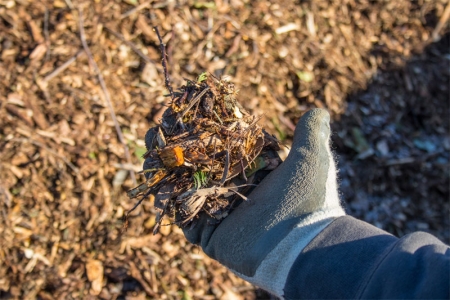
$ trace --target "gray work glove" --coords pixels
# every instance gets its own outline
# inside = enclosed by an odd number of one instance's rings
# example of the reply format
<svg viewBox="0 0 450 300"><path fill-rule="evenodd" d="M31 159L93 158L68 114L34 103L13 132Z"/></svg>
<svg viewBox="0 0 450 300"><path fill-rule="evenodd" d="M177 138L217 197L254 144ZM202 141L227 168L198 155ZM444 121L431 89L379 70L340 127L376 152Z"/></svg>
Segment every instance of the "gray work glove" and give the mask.
<svg viewBox="0 0 450 300"><path fill-rule="evenodd" d="M282 298L284 285L291 267L297 257L306 245L336 218L345 214L338 197L336 179L336 168L330 148L330 118L328 112L322 109L314 109L303 115L296 128L292 148L288 157L277 169L270 173L248 197L249 199L236 208L230 215L217 225L205 213L193 229L184 229L185 236L192 243L200 245L206 254L220 262L241 277Z"/></svg>

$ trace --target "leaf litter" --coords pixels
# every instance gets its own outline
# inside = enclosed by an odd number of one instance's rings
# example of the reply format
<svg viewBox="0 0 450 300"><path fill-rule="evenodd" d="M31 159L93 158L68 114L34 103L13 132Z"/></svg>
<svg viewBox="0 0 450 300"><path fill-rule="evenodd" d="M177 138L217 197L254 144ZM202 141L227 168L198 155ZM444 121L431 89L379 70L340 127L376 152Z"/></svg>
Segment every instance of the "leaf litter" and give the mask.
<svg viewBox="0 0 450 300"><path fill-rule="evenodd" d="M280 143L275 137L267 133L258 123L260 117L251 115L242 108L237 99L238 91L233 83L205 72L199 75L195 81L189 79L175 93L172 89L167 69L164 44L160 38L165 84L172 99L171 104L163 113L160 125L150 128L145 137L147 151L144 155L145 160L143 172L148 180L127 192L129 199L140 198L135 206L126 213L124 228L128 228L128 215L151 195L155 196L154 205L157 210L156 222L153 233L159 232L163 218L167 216L180 227L194 226L199 213L203 211L218 222L227 216L235 203L240 199L247 200L246 196L265 176L258 176L259 169L269 171L274 169L282 162L277 153L280 148Z"/></svg>

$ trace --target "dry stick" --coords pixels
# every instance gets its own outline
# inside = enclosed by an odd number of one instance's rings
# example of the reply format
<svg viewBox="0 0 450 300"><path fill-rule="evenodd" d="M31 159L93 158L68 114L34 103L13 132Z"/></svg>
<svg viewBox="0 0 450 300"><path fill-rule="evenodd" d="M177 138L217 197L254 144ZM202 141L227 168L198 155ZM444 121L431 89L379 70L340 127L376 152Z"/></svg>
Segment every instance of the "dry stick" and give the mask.
<svg viewBox="0 0 450 300"><path fill-rule="evenodd" d="M69 8L69 9L73 10L71 9L74 9L74 7L71 1L72 0L65 0L66 4Z"/></svg>
<svg viewBox="0 0 450 300"><path fill-rule="evenodd" d="M440 32L447 22L450 16L450 2L449 2L446 7L437 25L433 31L431 37L433 40L434 41L438 41L440 37Z"/></svg>
<svg viewBox="0 0 450 300"><path fill-rule="evenodd" d="M152 1L147 1L124 13L120 16L120 19L123 19L145 8L149 6L151 6L150 5Z"/></svg>
<svg viewBox="0 0 450 300"><path fill-rule="evenodd" d="M131 213L149 196L152 194L153 190L152 188L149 188L143 195L139 200L131 209L127 211L123 217L124 223L123 230L122 232L127 230L128 224L128 218ZM158 183L159 184L166 182L171 179L171 176L167 176Z"/></svg>
<svg viewBox="0 0 450 300"><path fill-rule="evenodd" d="M247 183L248 179L246 176L245 171L245 170L242 158L240 161L240 163L242 171L243 178Z"/></svg>
<svg viewBox="0 0 450 300"><path fill-rule="evenodd" d="M36 146L40 147L48 152L61 159L67 164L67 166L71 168L77 176L79 173L79 169L73 164L65 157L61 155L53 150L49 148L45 145L39 142L32 139L20 138L14 138L10 140L24 143L22 142L28 142L35 145Z"/></svg>
<svg viewBox="0 0 450 300"><path fill-rule="evenodd" d="M44 19L44 32L46 47L47 48L46 51L45 61L48 61L50 57L50 41L48 29L49 17L49 12L46 6L45 10Z"/></svg>
<svg viewBox="0 0 450 300"><path fill-rule="evenodd" d="M182 119L187 112L195 105L206 92L210 90L210 87L207 87L204 89L192 100L190 102L186 109L183 111L178 119Z"/></svg>
<svg viewBox="0 0 450 300"><path fill-rule="evenodd" d="M124 223L122 233L127 230L129 222L128 221L129 214L135 210L143 201L144 200L151 194L152 190L150 188L139 200L131 209L127 211L123 218Z"/></svg>
<svg viewBox="0 0 450 300"><path fill-rule="evenodd" d="M226 155L225 160L224 169L221 181L220 182L220 186L222 186L225 182L227 178L228 174L228 172L230 161L229 150L226 150Z"/></svg>
<svg viewBox="0 0 450 300"><path fill-rule="evenodd" d="M43 80L47 82L48 81L49 81L55 77L60 73L70 66L73 62L75 62L78 57L85 52L83 50L79 50L76 54L63 64L46 76L45 76Z"/></svg>
<svg viewBox="0 0 450 300"><path fill-rule="evenodd" d="M86 41L83 22L83 17L81 8L78 8L79 13L79 17L80 37L83 47L87 55L90 62L94 68L99 80L102 89L115 127L119 140L122 144L124 149L125 156L127 160L127 162L131 164L131 157L120 127L118 122L116 116L110 97L110 95L107 89L106 84L101 73L99 68L95 61L89 48ZM136 178L134 171L130 170L130 175L134 185L138 184L137 183Z"/></svg>
<svg viewBox="0 0 450 300"><path fill-rule="evenodd" d="M167 64L165 47L158 29L156 25L155 27L153 27L158 37L160 44L160 49L162 57L162 64L164 72L165 81L165 85L169 92L172 100L172 102L174 98L173 94L173 90L171 86L169 74L167 68Z"/></svg>
<svg viewBox="0 0 450 300"><path fill-rule="evenodd" d="M134 165L126 163L124 164L118 163L116 163L112 166L118 169L122 169L128 171L132 170L137 173L142 172L144 172L141 165Z"/></svg>
<svg viewBox="0 0 450 300"><path fill-rule="evenodd" d="M208 175L207 182L209 182L213 168L214 161L216 156L216 145L217 139L214 139L214 150L213 150L214 152L213 157L211 161L211 165L209 174Z"/></svg>
<svg viewBox="0 0 450 300"><path fill-rule="evenodd" d="M198 101L194 112L193 117L195 120L196 116L200 102L201 101Z"/></svg>
<svg viewBox="0 0 450 300"><path fill-rule="evenodd" d="M109 32L119 39L132 49L136 54L142 58L145 62L150 63L156 65L156 63L148 57L132 43L124 38L120 33L116 32L104 25L104 28Z"/></svg>

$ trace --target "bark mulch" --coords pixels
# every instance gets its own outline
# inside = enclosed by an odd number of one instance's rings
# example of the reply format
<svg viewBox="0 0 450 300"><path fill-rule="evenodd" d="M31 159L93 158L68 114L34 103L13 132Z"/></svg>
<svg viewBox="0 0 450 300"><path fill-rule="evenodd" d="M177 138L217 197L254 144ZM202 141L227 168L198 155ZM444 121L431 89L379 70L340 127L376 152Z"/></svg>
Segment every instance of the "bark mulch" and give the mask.
<svg viewBox="0 0 450 300"><path fill-rule="evenodd" d="M161 226L158 235L151 234L157 218L152 199L146 200L130 215L127 233L121 234L124 214L136 204L125 193L146 179L137 173L142 169L146 130L158 124L171 99L166 94L158 38L152 28L157 25L167 46L167 63L173 86L178 87L206 72L220 78L226 75L235 85L244 110L262 118L258 124L289 146L296 123L305 110L315 107L326 107L332 114L334 147L339 161L341 194L349 213L400 236L416 230L427 230L449 243L449 78L450 63L448 21L450 7L446 1L358 1L354 0L301 2L232 0L194 1L97 0L93 1L54 0L50 1L0 0L0 298L13 299L94 298L111 299L262 299L270 296L240 279L187 242L176 225ZM280 156L285 157L288 150L281 150Z"/></svg>

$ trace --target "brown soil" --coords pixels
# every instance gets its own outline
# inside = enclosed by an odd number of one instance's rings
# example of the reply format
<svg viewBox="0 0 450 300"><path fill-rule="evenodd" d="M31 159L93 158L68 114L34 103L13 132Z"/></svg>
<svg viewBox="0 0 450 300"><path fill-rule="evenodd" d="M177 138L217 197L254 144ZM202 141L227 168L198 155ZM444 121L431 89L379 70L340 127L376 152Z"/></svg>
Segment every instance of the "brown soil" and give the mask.
<svg viewBox="0 0 450 300"><path fill-rule="evenodd" d="M0 0L0 242L0 298L97 298L158 299L253 299L270 297L238 278L186 241L176 226L162 226L159 235L151 235L156 219L152 201L145 201L131 217L127 234L120 235L123 214L135 204L126 197L126 191L135 185L129 171L141 171L147 129L156 125L168 103L160 61L159 42L151 27L159 26L167 45L169 70L174 86L181 86L187 78L193 80L202 72L227 76L236 84L243 107L253 115L264 115L259 124L286 143L290 143L296 122L308 108L325 107L332 113L335 149L339 163L341 192L349 213L400 236L420 229L430 232L450 243L449 225L449 82L450 42L447 1L366 1L344 0L330 4L324 1L294 3L290 1L187 1L101 0L80 2L68 0L42 1ZM85 37L111 97L111 109L94 65L90 62L81 44L78 7L82 9ZM113 110L131 157L129 162L111 114Z"/></svg>

